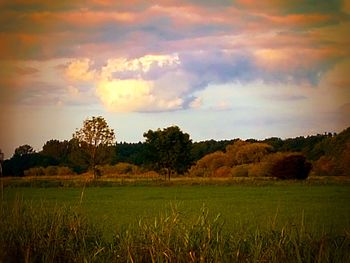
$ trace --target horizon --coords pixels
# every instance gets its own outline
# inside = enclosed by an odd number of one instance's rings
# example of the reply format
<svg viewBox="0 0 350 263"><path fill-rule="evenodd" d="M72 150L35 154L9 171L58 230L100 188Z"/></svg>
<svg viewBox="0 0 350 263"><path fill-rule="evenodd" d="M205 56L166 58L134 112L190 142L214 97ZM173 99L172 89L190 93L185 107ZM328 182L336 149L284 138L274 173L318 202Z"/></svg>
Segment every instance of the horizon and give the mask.
<svg viewBox="0 0 350 263"><path fill-rule="evenodd" d="M338 133L350 126L350 1L346 0L301 2L297 1L270 0L266 1L240 0L201 1L193 0L167 1L116 1L108 0L68 1L50 3L40 0L27 1L17 0L9 3L0 2L1 25L0 64L2 70L0 74L0 147L7 160L18 146L29 144L38 152L49 139L69 140L76 129L81 128L84 120L92 116L102 116L116 133L117 142L143 142L143 132L176 125L184 132L188 133L193 141L245 139L253 138L259 140L274 137L284 139L328 133Z"/></svg>
<svg viewBox="0 0 350 263"><path fill-rule="evenodd" d="M189 134L190 136L190 140L194 143L198 143L212 140L217 141L225 141L242 140L244 141L249 140L253 140L262 141L273 138L277 138L283 140L294 139L299 137L303 137L305 138L313 136L327 136L330 134L333 136L337 135L347 129L350 128L350 126L338 132L327 132L314 134L300 135L292 137L281 137L275 136L260 138L251 138L253 137L247 138L241 138L239 137L233 138L215 139L211 138L200 140L194 140L191 138L191 134ZM57 140L61 142L64 141L69 141L74 138L72 137L68 139L61 139L61 140L54 138L50 139L44 143L41 147L37 148L32 147L34 148L33 149L36 153L40 153L41 152L44 145L44 144L50 140ZM143 136L143 140L135 141L129 142L131 141L117 141L117 139L113 145L124 144L122 143L131 144L145 143L145 140ZM4 160L9 159L13 156L14 152L13 150L13 153L9 156L8 157L5 153L4 156ZM18 145L16 148L23 145L27 145L32 146L32 145L25 143L26 144ZM179 127L182 132L186 133L186 131L184 131ZM162 129L167 128L169 127L165 127L163 128L159 128Z"/></svg>

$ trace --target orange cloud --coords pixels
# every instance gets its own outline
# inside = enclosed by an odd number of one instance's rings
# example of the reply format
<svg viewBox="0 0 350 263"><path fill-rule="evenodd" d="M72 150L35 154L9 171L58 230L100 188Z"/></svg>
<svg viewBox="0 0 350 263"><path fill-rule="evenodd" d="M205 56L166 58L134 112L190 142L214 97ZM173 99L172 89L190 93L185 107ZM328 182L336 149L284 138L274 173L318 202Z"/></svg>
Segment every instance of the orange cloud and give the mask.
<svg viewBox="0 0 350 263"><path fill-rule="evenodd" d="M267 0L263 1L255 0L235 0L238 5L247 9L254 10L260 12L264 12L268 11L270 13L275 13L288 8L294 4L295 5L299 5L297 4L303 1L301 0L295 0L291 1L281 0Z"/></svg>
<svg viewBox="0 0 350 263"><path fill-rule="evenodd" d="M70 63L65 71L66 76L72 80L81 81L86 81L93 80L95 75L95 71L90 70L90 67L92 63L89 59L85 59L75 60Z"/></svg>
<svg viewBox="0 0 350 263"><path fill-rule="evenodd" d="M266 16L266 18L277 26L284 26L293 27L297 26L298 27L302 27L318 25L331 21L333 18L332 16L323 14L290 14L292 15L282 16Z"/></svg>

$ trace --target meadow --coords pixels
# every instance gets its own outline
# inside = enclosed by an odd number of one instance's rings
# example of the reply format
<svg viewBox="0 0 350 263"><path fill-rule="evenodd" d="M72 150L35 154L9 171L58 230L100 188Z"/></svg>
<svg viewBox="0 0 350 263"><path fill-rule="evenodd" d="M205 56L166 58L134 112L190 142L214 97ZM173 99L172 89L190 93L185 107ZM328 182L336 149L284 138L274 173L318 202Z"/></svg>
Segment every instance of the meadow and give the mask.
<svg viewBox="0 0 350 263"><path fill-rule="evenodd" d="M120 186L60 187L5 187L1 206L4 214L23 209L36 217L43 213L72 213L84 219L77 225L87 224L86 229L98 229L91 256L85 249L82 253L84 259L101 261L105 260L138 262L138 260L151 261L201 261L201 256L204 261L231 260L236 261L255 260L262 261L266 258L270 261L293 260L299 255L301 262L314 260L318 257L326 262L332 257L350 260L350 196L350 184L335 183L331 184L315 184L295 181L285 182L276 181L267 183L255 184L212 185L208 184L198 185L175 184L162 186L137 184ZM200 239L197 245L184 242L182 237L191 236L193 240ZM212 248L214 234L222 240ZM285 252L278 254L274 254L277 245ZM129 244L133 249L125 254L122 253ZM11 225L11 217L16 217L22 213L17 212L8 218ZM146 244L153 238L159 243ZM119 251L115 246L117 238L119 243ZM92 258L96 253L103 258ZM244 254L244 245L249 247ZM130 245L139 242L143 245ZM306 252L298 251L306 248ZM8 227L4 222L2 227ZM202 250L206 245L208 250ZM30 225L36 225L31 221Z"/></svg>

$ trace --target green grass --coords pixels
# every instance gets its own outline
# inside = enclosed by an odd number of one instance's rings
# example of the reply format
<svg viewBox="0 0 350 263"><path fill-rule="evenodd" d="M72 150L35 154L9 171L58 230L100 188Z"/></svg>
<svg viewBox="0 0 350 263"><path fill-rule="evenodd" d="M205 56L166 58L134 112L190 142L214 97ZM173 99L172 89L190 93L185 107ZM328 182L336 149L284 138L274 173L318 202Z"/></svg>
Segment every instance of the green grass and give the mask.
<svg viewBox="0 0 350 263"><path fill-rule="evenodd" d="M68 207L79 207L79 211L83 212L92 223L96 223L103 231L106 238L112 238L114 232L123 227L136 224L140 218L151 219L169 210L170 204L176 204L180 213L187 219L191 220L197 216L200 210L204 205L210 212L208 217L213 218L219 214L224 225L224 231L229 232L236 228L253 229L257 227L264 229L270 228L272 224L279 229L287 225L302 225L314 234L331 233L343 233L345 228L350 229L350 186L338 184L328 185L311 185L300 183L293 183L289 184L273 184L260 186L246 185L216 186L209 185L199 186L171 186L167 187L151 186L94 187L80 188L4 188L4 201L11 202L18 196L24 200L30 202L35 206L39 206L44 202L45 206L52 207L64 205ZM82 190L84 194L80 204Z"/></svg>
<svg viewBox="0 0 350 263"><path fill-rule="evenodd" d="M25 187L5 187L0 205L0 261L43 262L201 262L350 262L350 185L338 183L326 184L322 183L267 181L225 185L225 181L218 184L190 185L182 181L169 184L148 186L137 184L123 186L73 187Z"/></svg>

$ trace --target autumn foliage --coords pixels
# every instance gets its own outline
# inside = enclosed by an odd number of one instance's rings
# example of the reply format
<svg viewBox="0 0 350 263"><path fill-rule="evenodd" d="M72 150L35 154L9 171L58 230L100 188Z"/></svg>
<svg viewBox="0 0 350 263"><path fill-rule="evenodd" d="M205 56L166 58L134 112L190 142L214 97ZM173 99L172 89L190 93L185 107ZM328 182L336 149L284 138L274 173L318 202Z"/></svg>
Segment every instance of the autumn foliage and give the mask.
<svg viewBox="0 0 350 263"><path fill-rule="evenodd" d="M281 179L305 179L308 177L311 167L311 165L301 153L273 153L273 148L268 144L256 142L252 143L239 140L226 147L226 152L216 152L205 156L201 159L190 169L189 173L191 176L204 177L253 177L262 176L275 177Z"/></svg>

